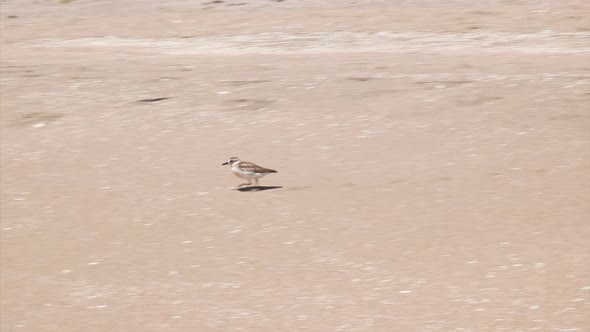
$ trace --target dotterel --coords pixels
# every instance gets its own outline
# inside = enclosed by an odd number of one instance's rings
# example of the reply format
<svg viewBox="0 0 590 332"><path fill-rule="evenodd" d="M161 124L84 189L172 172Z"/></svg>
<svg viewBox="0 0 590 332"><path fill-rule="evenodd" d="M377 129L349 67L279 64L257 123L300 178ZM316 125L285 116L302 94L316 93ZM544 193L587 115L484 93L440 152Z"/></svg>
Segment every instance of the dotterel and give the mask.
<svg viewBox="0 0 590 332"><path fill-rule="evenodd" d="M255 187L259 185L259 178L272 173L277 173L277 171L275 170L262 167L250 162L241 161L236 157L231 157L228 161L223 163L222 165L226 165L229 164L233 173L238 177L246 180L249 182L240 184L237 188L244 186L252 185L252 180L254 180Z"/></svg>

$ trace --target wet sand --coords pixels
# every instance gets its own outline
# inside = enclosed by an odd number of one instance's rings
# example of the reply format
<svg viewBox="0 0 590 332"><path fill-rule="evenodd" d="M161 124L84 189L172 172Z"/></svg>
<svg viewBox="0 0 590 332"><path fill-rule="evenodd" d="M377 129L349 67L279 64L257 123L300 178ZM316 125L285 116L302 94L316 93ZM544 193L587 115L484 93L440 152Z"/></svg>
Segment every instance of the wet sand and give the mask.
<svg viewBox="0 0 590 332"><path fill-rule="evenodd" d="M427 1L179 1L146 5L145 1L78 1L64 2L2 2L1 40L1 287L2 331L587 331L590 327L590 56L589 6L579 2L455 2L446 6ZM220 164L234 155L279 171L260 180L267 190L235 191L241 181Z"/></svg>

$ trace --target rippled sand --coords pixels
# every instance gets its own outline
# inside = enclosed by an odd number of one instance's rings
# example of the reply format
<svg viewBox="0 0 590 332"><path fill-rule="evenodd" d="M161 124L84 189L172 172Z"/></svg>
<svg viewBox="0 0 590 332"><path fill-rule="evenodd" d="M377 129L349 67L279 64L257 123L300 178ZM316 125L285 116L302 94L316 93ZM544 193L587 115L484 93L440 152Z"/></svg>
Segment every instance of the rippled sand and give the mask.
<svg viewBox="0 0 590 332"><path fill-rule="evenodd" d="M1 39L1 277L2 331L586 331L590 326L590 41L589 6L581 2L543 1L453 2L447 6L431 1L169 1L44 1L2 2ZM260 180L264 190L234 191L241 180L220 164L233 155L279 171Z"/></svg>

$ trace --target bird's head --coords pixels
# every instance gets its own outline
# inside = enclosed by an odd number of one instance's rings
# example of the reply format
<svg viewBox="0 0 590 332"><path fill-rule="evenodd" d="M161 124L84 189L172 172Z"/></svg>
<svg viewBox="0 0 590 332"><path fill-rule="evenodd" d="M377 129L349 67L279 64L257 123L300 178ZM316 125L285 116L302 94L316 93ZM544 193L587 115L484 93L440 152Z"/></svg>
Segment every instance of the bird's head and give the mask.
<svg viewBox="0 0 590 332"><path fill-rule="evenodd" d="M221 164L224 165L228 165L226 164L233 165L238 162L239 162L239 158L237 157L231 157L229 160Z"/></svg>

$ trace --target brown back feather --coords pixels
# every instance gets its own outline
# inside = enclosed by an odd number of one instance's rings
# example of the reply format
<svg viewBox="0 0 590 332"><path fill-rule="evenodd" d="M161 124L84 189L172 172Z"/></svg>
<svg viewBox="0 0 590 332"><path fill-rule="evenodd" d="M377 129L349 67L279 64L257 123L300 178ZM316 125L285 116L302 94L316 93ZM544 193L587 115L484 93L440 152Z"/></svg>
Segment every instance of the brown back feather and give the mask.
<svg viewBox="0 0 590 332"><path fill-rule="evenodd" d="M275 170L262 167L250 162L247 162L241 161L238 166L241 168L251 172L258 173L279 173Z"/></svg>

